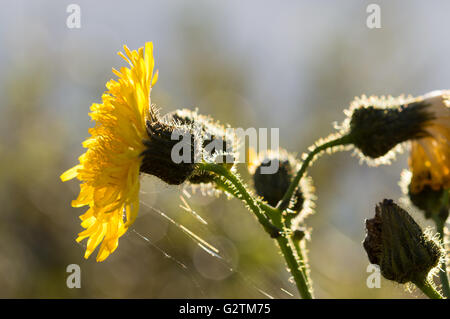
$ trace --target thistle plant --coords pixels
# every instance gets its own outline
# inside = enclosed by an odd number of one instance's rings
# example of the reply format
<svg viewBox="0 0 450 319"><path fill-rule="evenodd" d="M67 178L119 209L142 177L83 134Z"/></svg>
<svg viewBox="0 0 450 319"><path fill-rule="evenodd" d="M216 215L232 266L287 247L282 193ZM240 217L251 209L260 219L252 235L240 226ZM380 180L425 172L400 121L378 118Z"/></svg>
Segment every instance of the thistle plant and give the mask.
<svg viewBox="0 0 450 319"><path fill-rule="evenodd" d="M154 72L153 44L147 42L144 47L134 52L124 46L125 54L119 53L128 63L130 67L112 71L119 79L109 81L101 104L92 104L90 116L97 123L88 132L92 135L82 144L87 150L79 159L79 163L61 175L62 182L75 178L81 181L79 197L72 202L73 207L88 206L88 210L81 216L81 225L85 230L79 233L77 241L87 239L85 259L100 246L96 261L103 261L117 249L119 239L134 223L139 211L140 175L145 174L153 175L170 185L206 185L240 200L256 218L266 233L278 246L299 293L302 298L314 298L313 289L307 255L307 240L312 235L306 218L313 213L316 196L307 170L321 154L352 149L362 160L370 165L386 164L395 158L395 153L406 147L410 147L409 178L406 192L411 203L424 212L425 217L434 220L438 235L432 236L429 231L424 232L406 211L391 200L385 200L377 206L375 218L366 221L367 235L363 245L371 263L378 264L384 277L402 284L414 284L430 298L449 298L449 286L446 267L445 226L449 208L450 168L450 124L449 91L435 91L419 97L357 97L345 112L348 118L331 135L316 142L298 158L284 150L255 152L251 149L247 168L252 179L246 183L240 176L237 150L240 141L215 120L191 110L181 109L161 116L156 106L151 103L150 94L158 78L158 71ZM173 153L179 142L174 136L188 136L183 142L183 161L174 160ZM264 173L266 166L276 166L277 170L269 174ZM433 282L433 275L439 271L440 283L436 286Z"/></svg>

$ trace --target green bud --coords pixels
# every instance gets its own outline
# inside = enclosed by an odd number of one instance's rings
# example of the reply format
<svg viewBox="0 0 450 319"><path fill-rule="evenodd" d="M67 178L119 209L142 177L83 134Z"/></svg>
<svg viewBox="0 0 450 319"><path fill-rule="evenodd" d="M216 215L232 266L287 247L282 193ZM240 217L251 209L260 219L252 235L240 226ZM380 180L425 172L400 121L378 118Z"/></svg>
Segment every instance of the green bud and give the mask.
<svg viewBox="0 0 450 319"><path fill-rule="evenodd" d="M363 244L371 263L379 265L382 275L387 279L395 281L402 284L409 282L424 282L432 269L438 265L442 255L442 251L440 245L433 239L423 232L419 225L414 221L410 215L391 200L386 199L376 207L375 218L366 220L366 224L367 234Z"/></svg>
<svg viewBox="0 0 450 319"><path fill-rule="evenodd" d="M188 133L188 128L179 127L159 121L152 122L148 121L147 126L148 139L144 140L143 142L146 148L142 153L142 164L141 162L140 172L156 176L165 182L172 185L177 185L181 184L191 176L195 169L194 158L194 148L196 136L191 134L191 141L190 145L191 151L191 159L189 163L175 163L172 159L171 155L172 149L178 141L172 139L172 134L175 130L185 129Z"/></svg>
<svg viewBox="0 0 450 319"><path fill-rule="evenodd" d="M431 113L426 110L428 105L424 102L414 102L407 105L387 108L379 108L372 106L362 106L354 110L351 115L350 124L350 134L353 144L366 156L374 159L383 156L398 144L413 139L420 138L426 136L425 125L432 117Z"/></svg>
<svg viewBox="0 0 450 319"><path fill-rule="evenodd" d="M193 129L197 129L203 140L202 144L203 150L203 156L207 158L208 161L212 161L223 166L229 170L231 170L235 164L236 154L234 153L237 146L236 136L227 133L224 127L210 117L201 115L194 111L186 109L180 109L166 115L166 119L172 122L176 125L184 125L192 128ZM199 171L195 171L187 180L192 184L207 184L212 182L214 178L214 174L210 172Z"/></svg>
<svg viewBox="0 0 450 319"><path fill-rule="evenodd" d="M269 204L275 207L283 197L295 175L295 172L290 162L287 158L283 159L274 158L270 159L266 158L256 168L253 175L253 180L256 193L264 199ZM290 207L293 211L298 212L302 210L305 199L299 186L294 193L293 200ZM272 174L262 174L261 171L263 167L278 167L278 170Z"/></svg>

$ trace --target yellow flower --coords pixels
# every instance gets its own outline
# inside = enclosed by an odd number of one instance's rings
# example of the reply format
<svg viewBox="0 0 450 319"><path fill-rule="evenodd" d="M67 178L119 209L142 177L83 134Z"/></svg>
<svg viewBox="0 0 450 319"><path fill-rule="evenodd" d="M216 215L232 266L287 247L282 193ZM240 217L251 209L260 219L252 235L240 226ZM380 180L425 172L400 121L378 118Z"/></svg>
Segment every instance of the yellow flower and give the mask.
<svg viewBox="0 0 450 319"><path fill-rule="evenodd" d="M416 99L417 102L424 101L427 105L427 112L431 113L432 119L426 123L424 130L428 134L424 137L412 141L411 150L409 161L409 166L412 173L410 188L411 193L419 193L426 185L435 190L450 188L450 91L446 91L434 91Z"/></svg>
<svg viewBox="0 0 450 319"><path fill-rule="evenodd" d="M89 206L88 211L79 217L82 221L81 226L86 229L78 234L77 243L88 237L85 259L101 244L96 260L103 261L117 248L119 239L133 223L137 216L139 208L139 192L140 186L139 175L142 158L141 154L146 148L142 141L148 138L146 127L146 120L152 121L156 116L155 112L151 107L150 92L158 77L157 70L153 76L154 67L153 44L150 42L145 44L145 51L142 47L137 51L131 51L124 45L126 56L122 52L117 53L129 63L130 68L123 67L120 71L112 70L120 78L116 80L110 80L106 85L108 90L102 96L102 104L92 104L90 116L96 123L94 128L89 129L90 136L82 145L88 150L79 157L79 164L68 170L61 175L61 180L66 181L76 177L82 182L78 198L71 203L73 207Z"/></svg>

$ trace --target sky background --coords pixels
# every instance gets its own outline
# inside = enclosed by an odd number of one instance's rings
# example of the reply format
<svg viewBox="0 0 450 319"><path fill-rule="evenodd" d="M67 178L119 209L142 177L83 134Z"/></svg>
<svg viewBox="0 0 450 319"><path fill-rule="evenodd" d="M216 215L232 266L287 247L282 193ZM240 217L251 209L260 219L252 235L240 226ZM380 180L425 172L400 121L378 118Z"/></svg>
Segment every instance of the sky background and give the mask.
<svg viewBox="0 0 450 319"><path fill-rule="evenodd" d="M73 240L81 229L78 218L85 210L69 207L78 190L77 182L61 183L58 175L75 164L82 151L81 142L88 136L90 104L100 101L105 83L114 77L110 69L124 66L123 60L115 54L125 45L134 50L153 40L159 80L152 92L152 100L164 114L179 108L194 108L234 127L280 128L280 145L289 151L300 154L316 140L333 132L333 122L345 120L343 112L356 95L422 95L430 90L449 88L450 44L448 40L450 2L446 1L234 1L7 1L0 12L0 201L2 207L0 230L0 297L70 297L227 298L292 298L298 296L275 246L248 211L237 201L194 194L188 204L209 223L205 226L181 208L182 187L169 187L153 177L143 177L141 200L143 204L134 228L121 238L118 250L103 263L83 259L84 247ZM374 168L363 164L348 151L320 158L309 171L316 187L317 211L306 222L313 229L308 247L316 296L320 298L397 298L420 297L420 293L406 294L401 287L384 280L379 290L366 287L368 260L361 243L364 238L364 219L373 216L375 204L385 198L399 199L402 195L398 183L402 169L407 168L407 151L393 165ZM176 226L162 217L158 210L179 223L185 225L219 248L222 258L213 257L200 248ZM66 288L66 265L79 264L82 270L82 289ZM68 29L66 7L72 2L81 6L81 29ZM381 29L368 29L366 6L375 2L381 7ZM430 225L415 211L412 216L423 226Z"/></svg>

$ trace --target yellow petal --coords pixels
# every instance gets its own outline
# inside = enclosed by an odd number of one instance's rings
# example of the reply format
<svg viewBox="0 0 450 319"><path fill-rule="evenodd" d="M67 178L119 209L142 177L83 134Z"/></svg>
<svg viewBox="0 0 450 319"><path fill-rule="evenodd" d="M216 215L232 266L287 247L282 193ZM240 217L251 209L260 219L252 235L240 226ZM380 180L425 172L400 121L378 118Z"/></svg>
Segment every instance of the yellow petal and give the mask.
<svg viewBox="0 0 450 319"><path fill-rule="evenodd" d="M151 84L151 87L153 87L156 83L158 79L159 73L157 69L155 73L153 76Z"/></svg>
<svg viewBox="0 0 450 319"><path fill-rule="evenodd" d="M77 177L78 173L78 169L82 168L81 167L81 165L76 165L63 173L60 177L60 179L64 182L72 179L76 177Z"/></svg>

